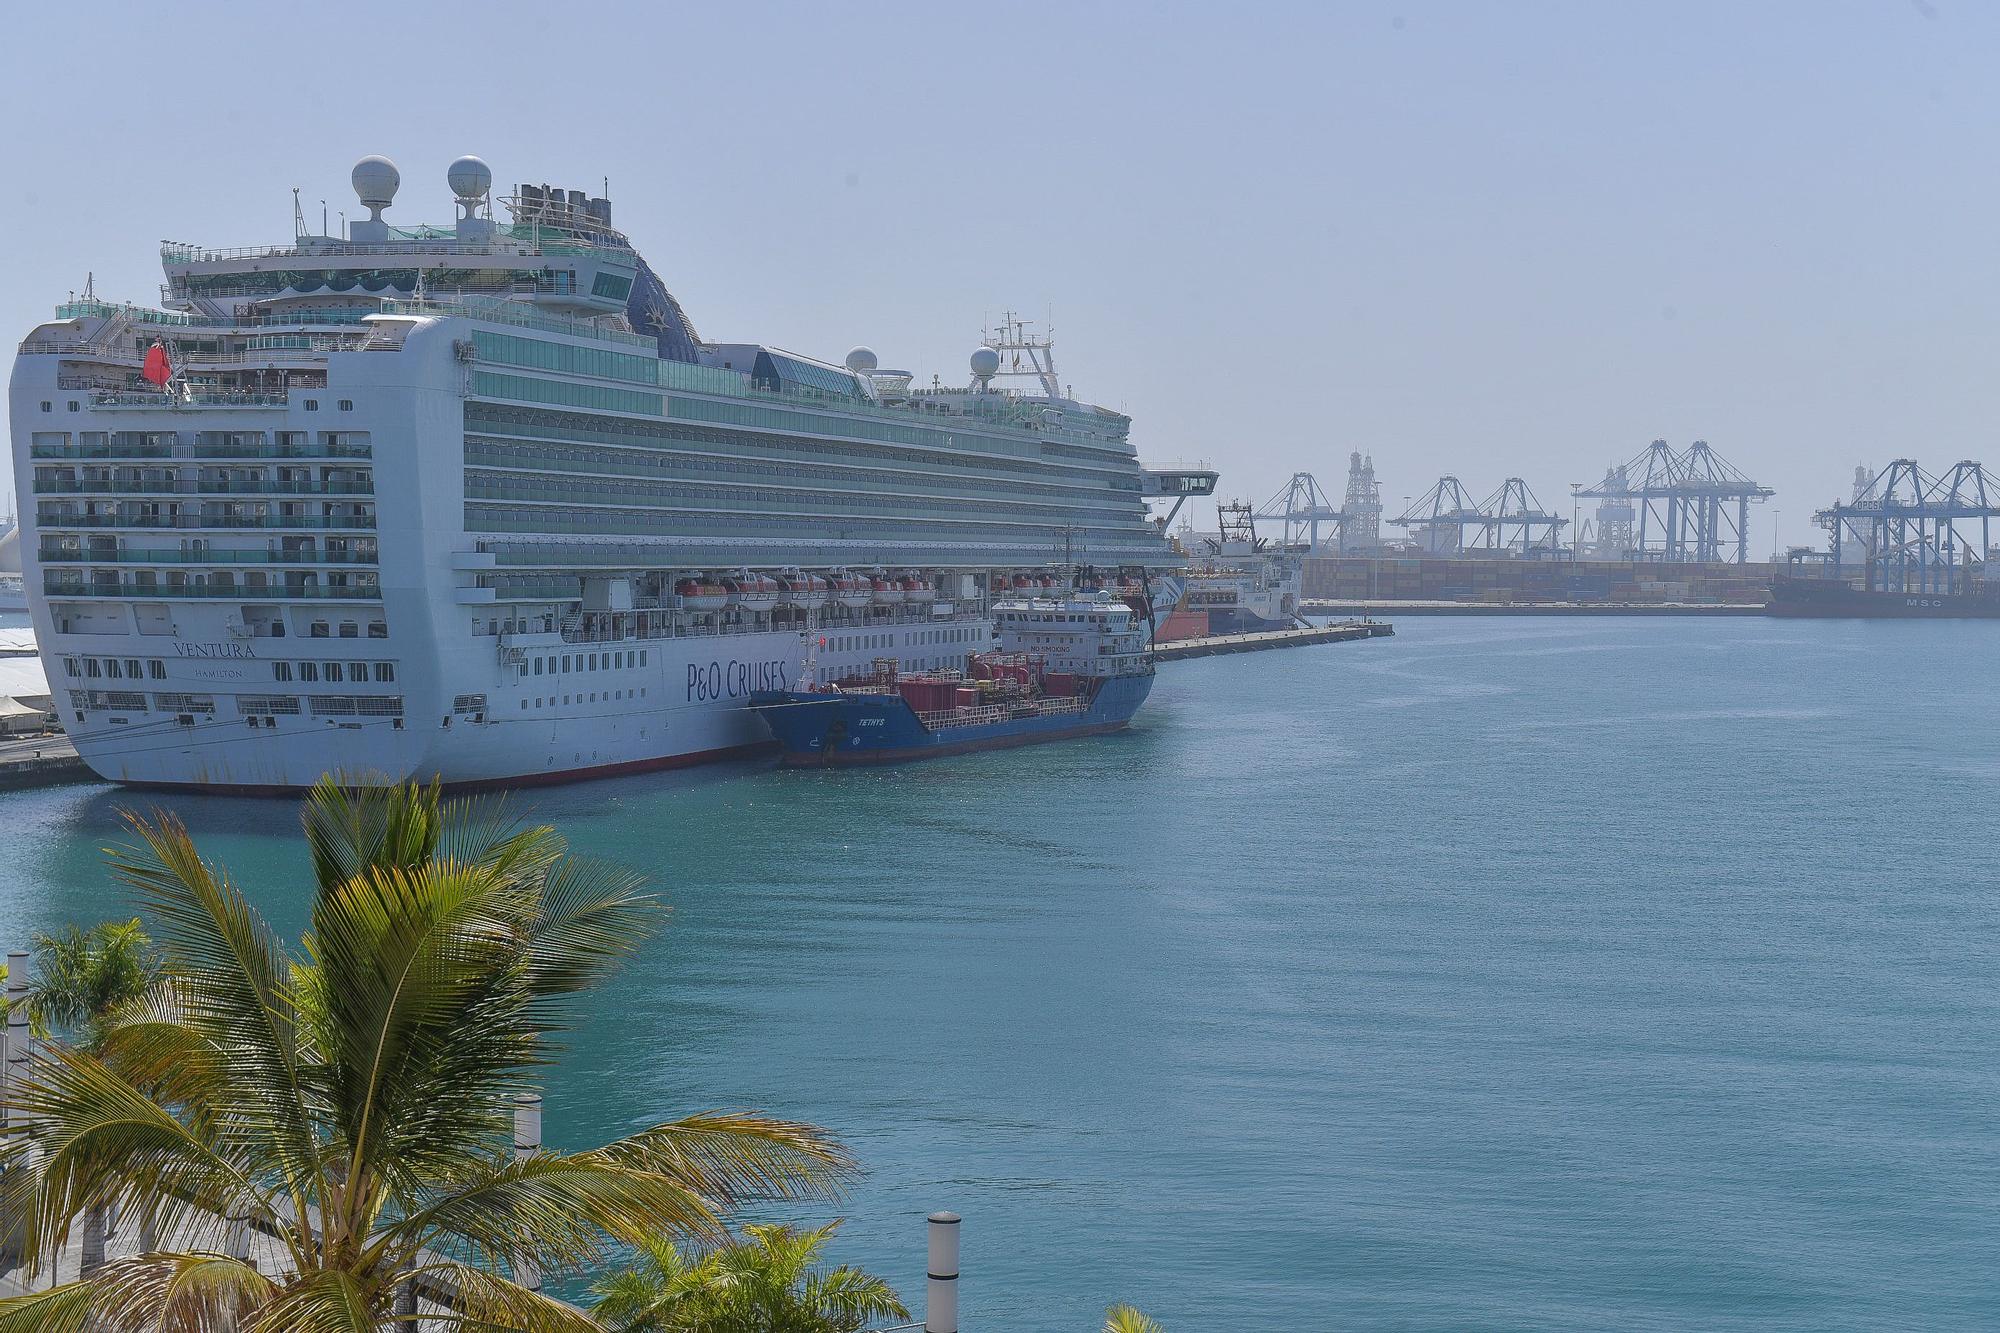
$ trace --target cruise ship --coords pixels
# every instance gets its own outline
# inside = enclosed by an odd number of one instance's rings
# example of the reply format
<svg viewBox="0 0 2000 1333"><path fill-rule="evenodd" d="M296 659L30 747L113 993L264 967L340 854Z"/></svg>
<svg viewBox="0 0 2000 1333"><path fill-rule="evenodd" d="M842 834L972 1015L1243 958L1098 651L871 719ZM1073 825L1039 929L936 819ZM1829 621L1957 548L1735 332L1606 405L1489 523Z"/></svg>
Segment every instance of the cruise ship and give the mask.
<svg viewBox="0 0 2000 1333"><path fill-rule="evenodd" d="M1175 603L1181 562L1146 503L1213 492L1213 472L1143 468L1124 414L1078 400L1057 377L1050 340L1012 319L973 350L962 386L884 368L866 347L832 363L758 344L707 341L595 194L525 183L495 204L492 171L469 156L445 172L458 216L447 226L400 226L387 219L401 180L390 160L364 157L351 176L367 218L311 235L297 204L291 244L230 250L167 242L158 307L73 299L21 343L10 394L23 575L43 661L69 736L97 774L122 783L246 791L294 791L330 771L367 781L438 777L453 785L520 785L747 755L772 741L749 696L791 686L807 657L837 676L886 660L917 670L959 661L992 640L991 600L1088 570L1143 605Z"/></svg>

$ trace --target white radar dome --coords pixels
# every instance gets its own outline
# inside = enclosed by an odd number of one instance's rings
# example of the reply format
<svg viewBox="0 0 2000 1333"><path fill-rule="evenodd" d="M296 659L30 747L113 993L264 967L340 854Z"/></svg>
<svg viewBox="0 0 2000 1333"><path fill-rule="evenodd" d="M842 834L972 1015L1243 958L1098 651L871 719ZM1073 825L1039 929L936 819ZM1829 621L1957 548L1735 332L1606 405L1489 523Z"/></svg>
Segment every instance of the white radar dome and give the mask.
<svg viewBox="0 0 2000 1333"><path fill-rule="evenodd" d="M490 190L493 178L490 167L478 156L467 155L459 158L450 164L447 171L448 184L456 197L462 200L472 200L483 199Z"/></svg>
<svg viewBox="0 0 2000 1333"><path fill-rule="evenodd" d="M847 369L854 373L861 374L873 371L878 368L878 358L870 348L857 346L846 355L844 363Z"/></svg>
<svg viewBox="0 0 2000 1333"><path fill-rule="evenodd" d="M363 205L377 211L390 205L400 184L400 174L394 163L385 156L373 155L362 158L354 167L351 174L351 182L359 200Z"/></svg>
<svg viewBox="0 0 2000 1333"><path fill-rule="evenodd" d="M980 347L972 353L969 359L971 370L974 376L983 380L992 377L1000 369L1000 355L995 349L988 347Z"/></svg>

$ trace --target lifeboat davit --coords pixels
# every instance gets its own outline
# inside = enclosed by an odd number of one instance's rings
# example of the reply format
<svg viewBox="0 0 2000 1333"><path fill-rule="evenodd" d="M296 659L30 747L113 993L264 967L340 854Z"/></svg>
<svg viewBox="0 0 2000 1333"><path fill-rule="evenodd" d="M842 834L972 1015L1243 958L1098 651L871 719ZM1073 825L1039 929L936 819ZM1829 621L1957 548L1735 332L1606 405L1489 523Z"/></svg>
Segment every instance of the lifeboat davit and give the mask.
<svg viewBox="0 0 2000 1333"><path fill-rule="evenodd" d="M905 599L904 590L898 582L883 578L874 578L869 581L874 603L889 605L901 604Z"/></svg>
<svg viewBox="0 0 2000 1333"><path fill-rule="evenodd" d="M779 587L778 592L779 604L803 608L813 608L825 605L829 592L829 583L825 578L815 574L793 573L778 581Z"/></svg>
<svg viewBox="0 0 2000 1333"><path fill-rule="evenodd" d="M724 609L730 601L729 591L724 585L690 578L678 581L675 585L675 591L681 602L683 609L697 611L712 611Z"/></svg>
<svg viewBox="0 0 2000 1333"><path fill-rule="evenodd" d="M935 601L936 589L930 582L915 576L906 576L899 581L906 602L913 604L925 604Z"/></svg>
<svg viewBox="0 0 2000 1333"><path fill-rule="evenodd" d="M862 609L870 605L874 599L872 582L846 573L836 573L831 582L833 600L838 604L849 609Z"/></svg>
<svg viewBox="0 0 2000 1333"><path fill-rule="evenodd" d="M732 604L751 611L767 612L779 605L781 594L778 581L766 575L740 571L736 575L724 581Z"/></svg>

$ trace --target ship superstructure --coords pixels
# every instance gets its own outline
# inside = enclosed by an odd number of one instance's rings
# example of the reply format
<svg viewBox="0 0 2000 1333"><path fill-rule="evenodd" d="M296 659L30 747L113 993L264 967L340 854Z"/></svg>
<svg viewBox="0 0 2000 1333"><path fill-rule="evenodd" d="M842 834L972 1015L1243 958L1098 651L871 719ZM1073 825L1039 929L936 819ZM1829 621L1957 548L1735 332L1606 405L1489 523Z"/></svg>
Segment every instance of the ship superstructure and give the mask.
<svg viewBox="0 0 2000 1333"><path fill-rule="evenodd" d="M1158 636L1162 641L1263 632L1298 626L1306 547L1291 548L1257 535L1253 507L1241 501L1218 505L1218 536L1201 540L1201 549L1186 572L1183 597L1161 624Z"/></svg>
<svg viewBox="0 0 2000 1333"><path fill-rule="evenodd" d="M1145 629L1134 609L1106 590L1083 590L1058 595L1011 598L994 603L997 651L969 654L955 666L903 675L892 661L876 661L870 677L756 693L752 703L768 720L788 765L826 765L897 762L1109 732L1124 728L1150 692L1154 671Z"/></svg>
<svg viewBox="0 0 2000 1333"><path fill-rule="evenodd" d="M369 157L352 174L367 216L335 235L297 233L291 245L228 251L167 243L161 309L74 300L21 344L10 395L24 574L50 685L77 749L105 778L142 783L290 790L329 772L467 783L532 781L740 754L770 740L748 696L792 683L809 651L834 675L884 658L919 669L961 660L992 640L989 597L1023 575L1081 563L1178 594L1174 554L1143 507L1162 482L1137 463L1125 415L1074 399L1055 377L1052 348L1014 324L973 351L968 385L919 387L859 347L837 365L758 344L705 341L597 195L522 184L494 217L490 170L463 158L447 174L460 213L453 226L397 228L382 218L400 184L393 164ZM999 385L1020 356L1035 370L1027 388Z"/></svg>

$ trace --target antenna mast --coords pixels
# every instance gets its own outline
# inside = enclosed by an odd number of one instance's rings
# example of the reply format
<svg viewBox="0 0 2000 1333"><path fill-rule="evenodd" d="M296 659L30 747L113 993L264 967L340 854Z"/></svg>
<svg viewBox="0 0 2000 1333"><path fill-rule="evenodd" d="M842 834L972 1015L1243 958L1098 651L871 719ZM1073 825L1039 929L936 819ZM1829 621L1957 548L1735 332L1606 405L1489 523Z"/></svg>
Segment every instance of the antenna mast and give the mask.
<svg viewBox="0 0 2000 1333"><path fill-rule="evenodd" d="M1044 395L1052 400L1064 397L1053 359L1052 329L1041 335L1032 334L1030 325L1010 310L1005 313L998 329L982 332L981 343L1000 355L1000 366L994 377L1032 378L1038 382Z"/></svg>

